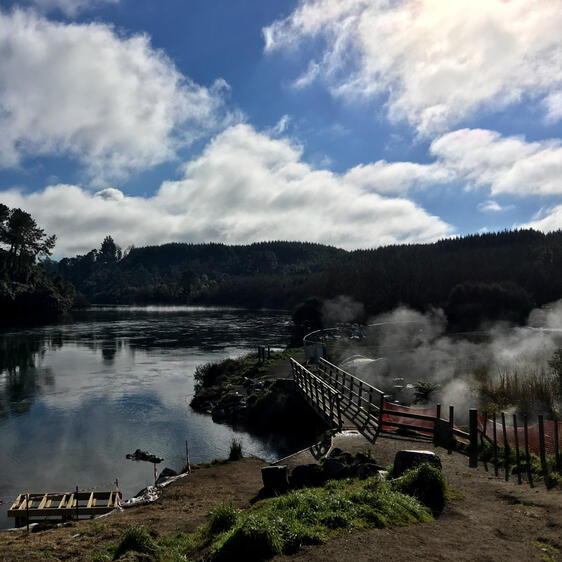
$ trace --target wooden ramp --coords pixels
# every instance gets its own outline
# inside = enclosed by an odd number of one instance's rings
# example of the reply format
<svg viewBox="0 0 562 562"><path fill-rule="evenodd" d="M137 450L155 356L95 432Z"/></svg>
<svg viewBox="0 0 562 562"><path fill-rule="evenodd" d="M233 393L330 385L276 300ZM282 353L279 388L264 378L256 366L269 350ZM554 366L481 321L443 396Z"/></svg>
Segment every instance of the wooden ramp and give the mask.
<svg viewBox="0 0 562 562"><path fill-rule="evenodd" d="M107 513L118 507L119 503L119 491L97 491L95 492L51 493L39 494L20 494L9 509L7 515L15 518L16 526L21 526L31 522L43 521L52 518L58 518L64 520L78 519L87 516L92 517Z"/></svg>

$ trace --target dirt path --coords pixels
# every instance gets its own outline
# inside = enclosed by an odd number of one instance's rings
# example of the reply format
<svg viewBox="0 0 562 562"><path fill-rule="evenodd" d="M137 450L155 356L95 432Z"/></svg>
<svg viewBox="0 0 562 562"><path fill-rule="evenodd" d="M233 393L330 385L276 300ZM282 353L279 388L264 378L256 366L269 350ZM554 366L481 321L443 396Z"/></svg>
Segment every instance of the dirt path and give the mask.
<svg viewBox="0 0 562 562"><path fill-rule="evenodd" d="M440 560L476 560L487 561L510 560L562 560L562 492L557 490L547 491L542 483L533 488L526 484L518 485L516 479L505 482L503 478L496 478L491 467L488 473L482 465L476 469L469 469L467 457L456 453L448 455L446 450L434 447L432 443L380 437L374 444L368 442L356 431L343 436L337 436L334 445L351 452L370 450L380 463L385 466L392 463L396 451L403 449L434 450L441 458L446 479L454 494L441 516L429 523L407 527L345 534L319 547L307 547L293 557L278 556L275 560L295 559L316 561L335 560L371 561ZM303 461L312 462L308 452L298 454ZM299 462L297 457L288 463Z"/></svg>

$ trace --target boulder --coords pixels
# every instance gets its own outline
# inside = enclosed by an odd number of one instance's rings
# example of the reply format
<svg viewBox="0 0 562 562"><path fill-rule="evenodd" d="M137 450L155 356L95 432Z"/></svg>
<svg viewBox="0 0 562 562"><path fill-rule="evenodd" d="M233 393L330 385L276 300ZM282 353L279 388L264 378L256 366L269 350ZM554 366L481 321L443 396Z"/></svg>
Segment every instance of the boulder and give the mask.
<svg viewBox="0 0 562 562"><path fill-rule="evenodd" d="M373 463L365 463L360 465L356 469L356 474L358 478L365 479L374 476L378 476L381 481L382 479L379 474L380 470L380 467Z"/></svg>
<svg viewBox="0 0 562 562"><path fill-rule="evenodd" d="M349 465L338 458L328 458L323 464L323 472L326 480L344 478L350 475Z"/></svg>
<svg viewBox="0 0 562 562"><path fill-rule="evenodd" d="M440 469L442 468L440 458L434 453L430 451L406 450L401 450L396 453L394 461L394 467L393 472L394 476L401 476L405 471L415 467L423 463L427 463Z"/></svg>
<svg viewBox="0 0 562 562"><path fill-rule="evenodd" d="M279 466L269 466L261 468L262 479L264 487L268 492L279 493L285 492L288 488L289 484L288 479L288 468L284 464Z"/></svg>
<svg viewBox="0 0 562 562"><path fill-rule="evenodd" d="M290 478L290 485L294 488L309 487L322 486L326 480L321 466L316 464L297 465L292 471Z"/></svg>

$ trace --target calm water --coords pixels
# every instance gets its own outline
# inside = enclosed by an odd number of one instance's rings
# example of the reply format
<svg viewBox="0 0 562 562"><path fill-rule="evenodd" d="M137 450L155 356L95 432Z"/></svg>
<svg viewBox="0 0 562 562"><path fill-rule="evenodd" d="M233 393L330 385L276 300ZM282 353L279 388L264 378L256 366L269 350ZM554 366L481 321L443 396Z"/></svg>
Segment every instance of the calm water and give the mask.
<svg viewBox="0 0 562 562"><path fill-rule="evenodd" d="M254 454L271 461L304 444L283 442L278 435L268 441L214 422L211 417L194 413L188 405L193 392L193 375L196 365L253 350L260 344L282 347L287 342L290 324L289 316L284 312L200 309L184 307L148 308L114 307L88 310L62 324L0 333L0 501L0 528L12 525L6 515L7 505L21 492L69 491L76 487L111 489L116 476L126 499L153 481L153 464L125 460L126 453L142 448L165 458L160 467L181 468L185 463L185 440L189 440L192 464L227 456L231 439L235 437L242 441L244 454Z"/></svg>

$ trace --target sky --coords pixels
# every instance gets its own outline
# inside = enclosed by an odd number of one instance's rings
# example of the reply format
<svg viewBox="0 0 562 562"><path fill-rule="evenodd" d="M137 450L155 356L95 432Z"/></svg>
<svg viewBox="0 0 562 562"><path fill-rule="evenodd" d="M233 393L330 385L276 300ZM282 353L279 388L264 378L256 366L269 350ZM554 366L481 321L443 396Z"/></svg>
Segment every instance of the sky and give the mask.
<svg viewBox="0 0 562 562"><path fill-rule="evenodd" d="M110 234L122 248L176 242L243 244L268 240L298 240L324 243L348 249L434 241L453 236L529 227L547 232L562 228L562 10L560 0L154 0L0 0L0 202L29 211L47 233L57 235L55 258L87 253Z"/></svg>

